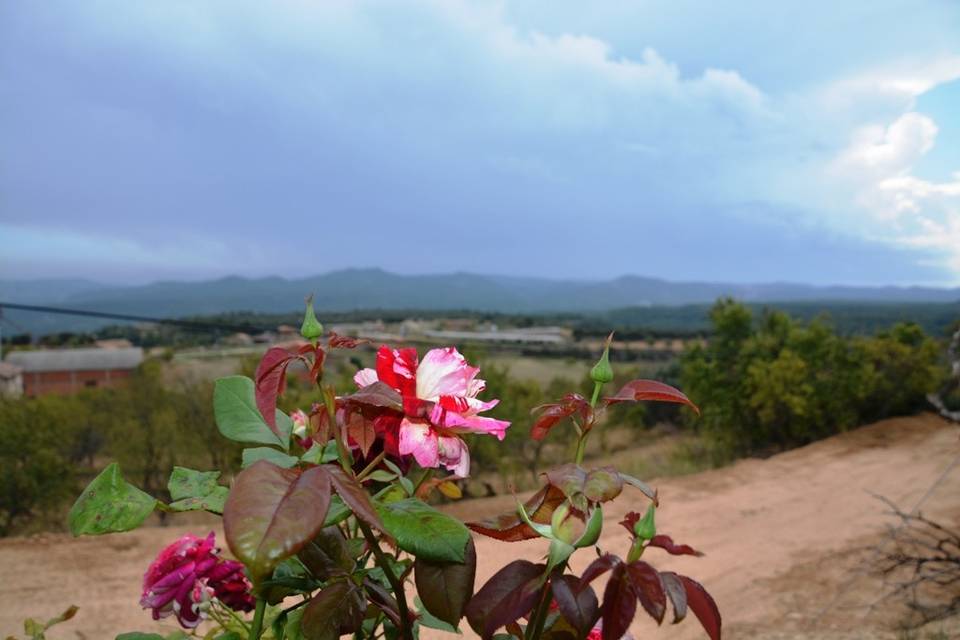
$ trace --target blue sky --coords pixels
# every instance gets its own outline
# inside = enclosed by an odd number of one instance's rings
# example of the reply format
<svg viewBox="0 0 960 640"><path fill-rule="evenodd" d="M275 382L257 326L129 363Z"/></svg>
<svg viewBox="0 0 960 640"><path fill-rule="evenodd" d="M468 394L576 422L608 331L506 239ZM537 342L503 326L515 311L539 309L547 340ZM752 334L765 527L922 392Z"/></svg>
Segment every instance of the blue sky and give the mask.
<svg viewBox="0 0 960 640"><path fill-rule="evenodd" d="M792 2L595 1L459 2L34 2L0 2L0 278L85 277L113 282L206 278L224 275L306 275L351 266L376 266L404 273L463 271L582 278L638 274L680 279L868 284L960 284L960 3L945 1Z"/></svg>

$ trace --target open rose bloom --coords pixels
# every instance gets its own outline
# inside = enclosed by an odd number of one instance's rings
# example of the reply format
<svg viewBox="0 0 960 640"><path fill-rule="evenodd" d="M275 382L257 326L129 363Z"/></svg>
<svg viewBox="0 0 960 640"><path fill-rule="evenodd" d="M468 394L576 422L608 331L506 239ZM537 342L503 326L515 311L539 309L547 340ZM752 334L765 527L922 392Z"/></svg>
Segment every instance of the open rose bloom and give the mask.
<svg viewBox="0 0 960 640"><path fill-rule="evenodd" d="M476 398L485 387L485 381L477 378L479 368L470 366L454 347L431 349L419 362L416 350L411 348L394 349L384 346L378 350L375 369L363 369L353 378L361 389L376 382L384 383L399 393L403 401L403 415L381 416L375 423L388 451L395 446L399 455L412 455L420 466L426 468L443 466L459 477L468 477L470 468L469 450L460 435L477 433L493 435L502 440L510 423L478 415L496 406L497 400L483 401Z"/></svg>
<svg viewBox="0 0 960 640"><path fill-rule="evenodd" d="M212 531L205 539L188 534L163 549L148 569L144 577L143 592L140 603L143 608L152 609L152 615L155 620L174 615L184 628L196 628L204 618L213 598L217 598L226 606L238 611L251 611L254 606L251 584L244 574L242 563L221 559L215 544L215 535Z"/></svg>

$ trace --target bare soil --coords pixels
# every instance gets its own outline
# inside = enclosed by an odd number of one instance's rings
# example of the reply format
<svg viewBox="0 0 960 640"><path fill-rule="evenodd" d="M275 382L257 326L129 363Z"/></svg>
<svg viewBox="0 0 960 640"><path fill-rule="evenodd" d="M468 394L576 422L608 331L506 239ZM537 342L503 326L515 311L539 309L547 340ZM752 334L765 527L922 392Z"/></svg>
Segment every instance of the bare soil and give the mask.
<svg viewBox="0 0 960 640"><path fill-rule="evenodd" d="M649 560L659 568L676 570L700 580L716 598L723 616L725 638L812 639L897 638L896 625L904 619L904 609L895 603L877 602L884 592L880 579L864 570L872 556L871 548L883 540L885 527L894 523L873 493L887 497L908 511L916 505L960 453L959 430L929 413L921 416L888 420L763 460L747 459L725 468L656 482L661 494L658 529L707 553L704 558L677 558L651 552ZM20 631L24 617L50 618L71 603L81 607L77 617L51 634L53 638L108 639L125 630L160 630L137 605L142 573L158 549L187 530L201 532L216 526L213 520L188 526L152 527L127 534L75 540L59 534L0 541L0 637ZM536 560L546 549L540 541L509 544L478 537L478 586L503 564L521 556ZM925 500L924 514L951 525L960 525L960 467L954 468ZM605 510L603 549L625 555L628 539L617 523L629 509L643 509L642 497L629 489ZM674 627L638 619L632 629L635 638L705 638L693 617ZM512 495L452 504L448 511L470 520L509 509L515 504ZM938 623L915 637L960 637L960 622ZM592 559L589 551L574 556L574 570L579 571Z"/></svg>

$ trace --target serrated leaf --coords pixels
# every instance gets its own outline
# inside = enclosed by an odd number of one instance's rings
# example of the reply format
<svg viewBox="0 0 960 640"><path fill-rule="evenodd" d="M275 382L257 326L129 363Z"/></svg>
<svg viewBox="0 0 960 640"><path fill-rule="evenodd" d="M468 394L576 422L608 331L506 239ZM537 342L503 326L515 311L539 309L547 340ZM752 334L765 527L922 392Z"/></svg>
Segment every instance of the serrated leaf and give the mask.
<svg viewBox="0 0 960 640"><path fill-rule="evenodd" d="M594 625L599 615L598 602L595 592L590 586L580 588L579 579L571 575L559 575L555 573L551 578L552 591L553 597L564 619L579 633L579 637L584 637Z"/></svg>
<svg viewBox="0 0 960 640"><path fill-rule="evenodd" d="M235 481L225 506L223 522L226 539L233 554L247 566L256 583L267 577L278 563L294 554L316 536L324 524L330 502L330 475L323 467L312 467L305 470L282 469L266 461L261 460L240 473Z"/></svg>
<svg viewBox="0 0 960 640"><path fill-rule="evenodd" d="M331 582L316 594L305 607L301 623L301 629L305 640L335 640L345 633L351 633L357 629L362 621L365 610L364 602L360 594L360 589L348 579Z"/></svg>
<svg viewBox="0 0 960 640"><path fill-rule="evenodd" d="M720 640L722 620L718 607L712 597L700 583L686 576L677 575L684 587L686 595L686 603L689 610L693 611L711 640Z"/></svg>
<svg viewBox="0 0 960 640"><path fill-rule="evenodd" d="M68 517L68 522L71 533L75 536L86 535L100 535L106 533L128 531L140 526L153 511L157 503L154 498L124 480L118 463L111 463L89 484L71 508Z"/></svg>
<svg viewBox="0 0 960 640"><path fill-rule="evenodd" d="M304 462L315 464L322 464L335 461L338 457L336 441L332 440L324 444L315 442L307 451L302 454L300 459Z"/></svg>
<svg viewBox="0 0 960 640"><path fill-rule="evenodd" d="M167 485L171 500L179 500L185 498L209 495L218 485L217 481L220 476L220 471L203 472L183 467L175 466L172 471Z"/></svg>
<svg viewBox="0 0 960 640"><path fill-rule="evenodd" d="M611 575L604 590L603 602L601 607L602 623L602 640L619 640L627 631L636 613L637 597L625 565L619 562L612 570Z"/></svg>
<svg viewBox="0 0 960 640"><path fill-rule="evenodd" d="M245 469L260 460L265 460L273 464L282 468L289 468L293 467L298 463L299 459L272 448L268 447L256 447L242 450L242 468Z"/></svg>
<svg viewBox="0 0 960 640"><path fill-rule="evenodd" d="M448 562L435 562L419 557L414 564L414 576L417 592L426 609L439 619L455 627L462 617L464 608L473 594L474 581L476 568L476 552L472 539L468 539L463 563Z"/></svg>
<svg viewBox="0 0 960 640"><path fill-rule="evenodd" d="M222 514L229 492L228 487L218 486L209 494L202 497L195 497L185 498L174 502L169 505L170 509L177 512L204 510L216 514Z"/></svg>
<svg viewBox="0 0 960 640"><path fill-rule="evenodd" d="M669 385L653 380L638 379L626 383L614 396L604 398L604 402L609 405L625 402L650 401L657 401L684 404L690 407L699 415L701 410L687 396L677 389Z"/></svg>
<svg viewBox="0 0 960 640"><path fill-rule="evenodd" d="M632 582L637 598L645 610L658 624L662 623L666 608L666 595L659 573L644 561L634 561L627 565L627 572Z"/></svg>
<svg viewBox="0 0 960 640"><path fill-rule="evenodd" d="M496 630L517 620L531 610L539 598L545 566L524 560L517 560L508 564L491 577L471 599L465 610L466 616L471 628L486 639L491 638Z"/></svg>
<svg viewBox="0 0 960 640"><path fill-rule="evenodd" d="M526 524L521 517L518 510L515 510L487 520L466 523L470 529L477 532L500 540L514 542L539 537L539 533ZM562 491L552 485L547 484L524 503L524 507L531 520L538 524L550 524L554 512L558 506L564 502L566 498Z"/></svg>
<svg viewBox="0 0 960 640"><path fill-rule="evenodd" d="M334 489L343 501L358 518L379 530L384 531L384 526L373 503L370 499L369 495L363 487L353 476L349 475L341 468L333 465L327 465L322 468L327 470L331 479Z"/></svg>
<svg viewBox="0 0 960 640"><path fill-rule="evenodd" d="M272 445L286 449L288 444L268 426L257 407L255 396L255 386L253 380L243 376L229 376L217 380L214 390L214 416L219 431L226 438L239 442Z"/></svg>
<svg viewBox="0 0 960 640"><path fill-rule="evenodd" d="M679 623L685 618L687 610L687 603L685 587L677 574L672 572L661 572L660 575L665 591L673 606L674 612L673 624Z"/></svg>
<svg viewBox="0 0 960 640"><path fill-rule="evenodd" d="M470 539L470 533L466 526L458 520L433 508L415 497L377 506L385 531L396 540L399 547L417 557L436 562L452 562L463 563L465 559L466 547Z"/></svg>
<svg viewBox="0 0 960 640"><path fill-rule="evenodd" d="M419 624L424 627L440 630L461 635L462 634L458 626L454 626L434 616L426 609L417 595L414 599Z"/></svg>

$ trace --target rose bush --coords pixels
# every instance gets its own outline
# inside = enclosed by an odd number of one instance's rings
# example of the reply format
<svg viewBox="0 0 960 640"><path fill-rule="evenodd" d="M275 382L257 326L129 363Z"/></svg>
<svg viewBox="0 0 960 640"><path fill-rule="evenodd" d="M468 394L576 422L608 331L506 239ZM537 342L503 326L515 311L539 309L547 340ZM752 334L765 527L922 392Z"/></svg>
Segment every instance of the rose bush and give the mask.
<svg viewBox="0 0 960 640"><path fill-rule="evenodd" d="M485 383L454 347L428 350L420 359L415 349L379 347L375 368L357 371L354 388L340 395L324 378L324 360L330 349L353 349L364 341L324 332L308 302L300 347L268 349L252 379L234 375L217 381L214 394L216 424L223 437L244 444L242 470L228 487L220 484L220 472L175 468L168 483L171 502L161 502L128 483L113 463L92 481L70 511L69 524L75 536L127 531L141 525L153 511L178 512L202 510L222 516L226 542L236 561L221 557L213 532L204 538L187 535L164 548L145 573L141 605L156 619L172 616L192 634L219 640L325 640L342 636L413 640L423 626L455 632L463 621L484 638L617 640L625 636L639 606L660 624L665 618L669 600L676 623L692 610L711 639L720 639L721 615L705 588L691 578L655 569L644 555L650 548L673 554L699 555L694 549L656 531L657 493L640 480L609 467L583 467L585 443L607 408L618 403L650 400L679 403L699 411L679 390L654 381L634 380L609 397L601 392L613 378L608 345L590 374L595 384L591 399L574 393L537 408L530 435L543 440L560 421L572 420L578 440L573 462L542 473L543 487L514 510L483 521L464 523L427 504L432 490L457 497L456 481L471 473L467 436L490 435L502 440L510 423L482 414L496 408L497 399L481 399ZM505 543L542 536L550 542L543 561L516 559L475 590L476 553L471 531ZM622 522L632 541L626 559L599 549L604 504L619 497L627 486L651 502L642 515L634 511ZM277 409L277 398L284 391L288 366L301 362L319 391L315 404L288 415ZM598 556L579 577L568 570L571 554L592 546ZM162 638L157 634L130 633L119 638ZM600 596L593 586L601 575L607 580ZM416 596L411 604L405 585L412 581Z"/></svg>

